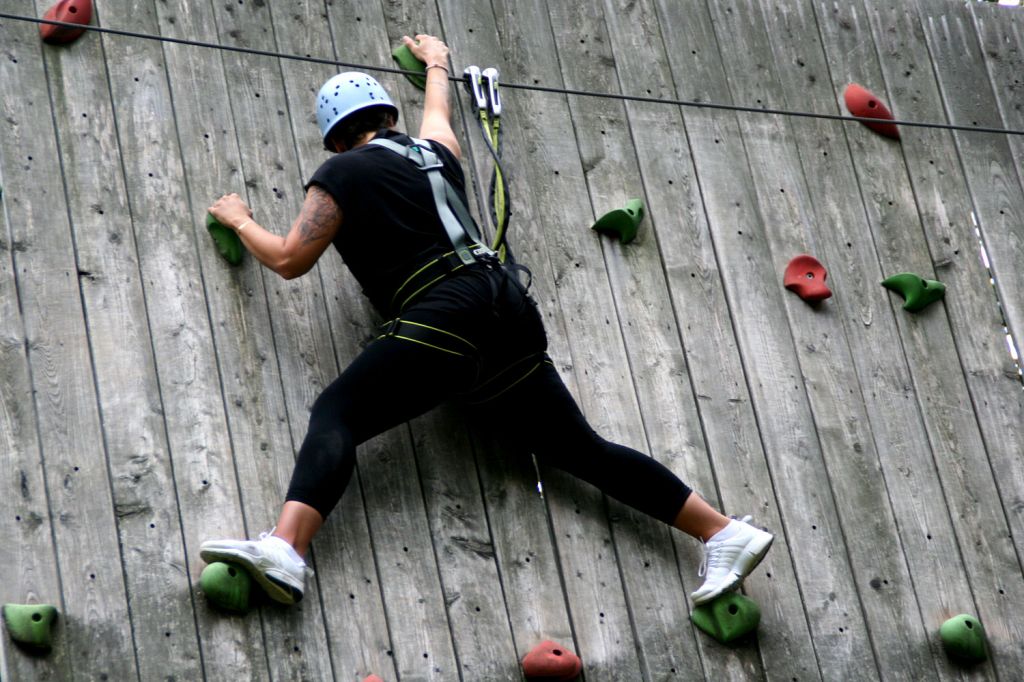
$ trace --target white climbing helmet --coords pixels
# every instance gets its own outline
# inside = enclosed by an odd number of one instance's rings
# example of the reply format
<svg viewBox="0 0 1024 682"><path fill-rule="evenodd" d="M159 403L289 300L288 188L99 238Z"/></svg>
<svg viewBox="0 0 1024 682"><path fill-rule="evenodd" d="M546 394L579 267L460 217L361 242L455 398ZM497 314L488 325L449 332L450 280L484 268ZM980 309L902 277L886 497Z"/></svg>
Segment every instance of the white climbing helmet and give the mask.
<svg viewBox="0 0 1024 682"><path fill-rule="evenodd" d="M321 87L317 97L316 115L321 135L325 142L329 131L342 119L355 112L369 107L380 106L388 106L397 119L398 110L385 90L373 77L361 72L345 72L334 76Z"/></svg>

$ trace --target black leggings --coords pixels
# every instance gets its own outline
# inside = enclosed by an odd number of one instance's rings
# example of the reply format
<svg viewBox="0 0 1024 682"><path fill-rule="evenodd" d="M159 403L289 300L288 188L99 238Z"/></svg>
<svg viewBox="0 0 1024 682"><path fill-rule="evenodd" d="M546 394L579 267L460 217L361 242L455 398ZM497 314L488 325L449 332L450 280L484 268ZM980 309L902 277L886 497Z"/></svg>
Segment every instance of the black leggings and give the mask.
<svg viewBox="0 0 1024 682"><path fill-rule="evenodd" d="M353 474L357 445L393 427L417 417L445 401L459 398L489 375L529 353L542 354L547 344L537 307L516 280L502 269L477 266L436 286L401 316L403 320L447 331L480 350L476 353L463 353L468 345L461 342L450 345L451 353L432 344L389 336L373 341L317 399L312 408L309 429L301 447L286 499L311 505L325 518L338 502ZM692 491L664 465L632 449L606 441L590 427L551 362L531 361L524 368L535 368L529 375L486 404L487 413L501 422L500 429L513 435L518 445L537 456L538 462L556 467L590 483L612 497L670 525Z"/></svg>

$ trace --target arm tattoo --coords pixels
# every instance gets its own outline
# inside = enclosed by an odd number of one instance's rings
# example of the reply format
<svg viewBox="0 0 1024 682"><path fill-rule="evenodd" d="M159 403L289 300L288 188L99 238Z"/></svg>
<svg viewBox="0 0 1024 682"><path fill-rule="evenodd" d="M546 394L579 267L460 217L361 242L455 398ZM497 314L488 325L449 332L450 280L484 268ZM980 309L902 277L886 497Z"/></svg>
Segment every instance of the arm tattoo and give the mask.
<svg viewBox="0 0 1024 682"><path fill-rule="evenodd" d="M341 220L341 212L331 195L314 184L308 191L299 219L303 245L309 244L331 235L333 230L337 228Z"/></svg>

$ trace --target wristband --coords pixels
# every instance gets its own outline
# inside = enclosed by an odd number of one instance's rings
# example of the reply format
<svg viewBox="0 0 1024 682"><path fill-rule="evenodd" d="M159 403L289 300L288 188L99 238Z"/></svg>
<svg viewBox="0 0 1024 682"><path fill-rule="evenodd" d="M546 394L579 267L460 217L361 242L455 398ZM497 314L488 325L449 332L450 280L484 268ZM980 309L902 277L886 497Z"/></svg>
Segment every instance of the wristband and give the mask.
<svg viewBox="0 0 1024 682"><path fill-rule="evenodd" d="M250 223L254 221L252 219L248 219L236 228L236 232L239 233Z"/></svg>
<svg viewBox="0 0 1024 682"><path fill-rule="evenodd" d="M449 71L448 67L442 64L430 64L425 67L427 71L431 68L439 68L443 69L446 73L446 74L450 72Z"/></svg>

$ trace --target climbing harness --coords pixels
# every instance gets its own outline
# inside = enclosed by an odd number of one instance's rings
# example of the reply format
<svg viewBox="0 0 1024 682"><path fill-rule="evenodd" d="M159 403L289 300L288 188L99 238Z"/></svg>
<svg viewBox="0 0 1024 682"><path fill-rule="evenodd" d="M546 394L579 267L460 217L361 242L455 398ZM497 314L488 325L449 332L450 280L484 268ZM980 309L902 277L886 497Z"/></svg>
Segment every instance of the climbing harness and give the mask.
<svg viewBox="0 0 1024 682"><path fill-rule="evenodd" d="M406 145L393 140L377 138L370 141L407 159L427 175L438 214L453 249L419 267L401 284L392 297L389 307L390 311L400 313L417 297L432 286L467 266L482 262L497 262L496 254L484 245L477 226L464 203L440 170L444 166L429 141L412 138L412 145Z"/></svg>
<svg viewBox="0 0 1024 682"><path fill-rule="evenodd" d="M487 246L465 203L442 173L443 163L430 141L414 138L408 144L385 138L376 138L368 142L402 156L427 175L437 214L453 249L419 266L397 289L390 300L389 311L396 316L383 325L378 339L393 338L426 346L441 352L473 359L478 363L478 374L462 397L466 402L479 403L494 399L528 377L549 359L545 352L530 352L499 368L484 368L480 350L465 338L443 329L402 318L402 312L431 287L470 266L479 265L501 274L501 284L491 277L492 300L498 301L500 287L512 283L521 290L525 306L532 275L524 266L505 262L509 255L505 242L509 213L507 182L500 166L500 125L501 107L497 69L489 68L482 71L474 65L466 70L467 82L477 107L480 124L489 150L495 162L490 185L491 210L489 214L495 229L495 239L492 247ZM527 284L523 285L517 278L519 271L528 274Z"/></svg>
<svg viewBox="0 0 1024 682"><path fill-rule="evenodd" d="M502 108L499 90L499 71L492 66L482 70L478 66L472 65L465 68L463 73L465 85L477 110L477 119L487 148L494 161L494 165L489 185L490 208L489 217L496 233L492 248L502 263L508 259L508 253L505 239L510 213L510 201L506 176L501 165L501 118Z"/></svg>
<svg viewBox="0 0 1024 682"><path fill-rule="evenodd" d="M438 214L453 249L417 268L398 288L392 298L389 307L397 316L383 325L378 339L393 338L426 346L442 352L481 361L481 354L474 344L458 335L443 329L401 318L402 311L423 293L439 282L470 266L479 264L490 270L501 270L504 286L511 281L523 292L524 304L532 277L525 266L501 262L497 253L484 244L477 226L464 203L441 171L443 164L429 141L411 138L412 144L403 144L390 139L376 138L369 142L404 157L427 175ZM470 389L461 396L465 402L476 404L492 400L522 381L551 359L543 351L529 353L482 377L476 376ZM494 194L506 208L504 182L499 173L493 187L501 187ZM486 105L487 113L500 115L500 102L491 99L496 105ZM525 272L530 278L525 286L516 277L517 272ZM499 295L498 284L492 279L492 299L496 301ZM507 213L497 210L495 216L505 216L500 226L507 225ZM496 72L493 76L493 92L497 89ZM489 120L488 129L498 130Z"/></svg>
<svg viewBox="0 0 1024 682"><path fill-rule="evenodd" d="M391 337L424 345L446 353L464 357L471 357L476 355L478 350L475 345L460 336L433 326L407 320L398 317L382 325L384 331L377 339Z"/></svg>
<svg viewBox="0 0 1024 682"><path fill-rule="evenodd" d="M494 252L482 244L478 228L461 199L440 171L443 165L438 156L433 150L429 141L412 138L413 145L404 145L388 139L376 138L371 143L388 149L406 158L427 174L438 213L448 237L460 261L467 266L485 257L494 256Z"/></svg>

